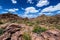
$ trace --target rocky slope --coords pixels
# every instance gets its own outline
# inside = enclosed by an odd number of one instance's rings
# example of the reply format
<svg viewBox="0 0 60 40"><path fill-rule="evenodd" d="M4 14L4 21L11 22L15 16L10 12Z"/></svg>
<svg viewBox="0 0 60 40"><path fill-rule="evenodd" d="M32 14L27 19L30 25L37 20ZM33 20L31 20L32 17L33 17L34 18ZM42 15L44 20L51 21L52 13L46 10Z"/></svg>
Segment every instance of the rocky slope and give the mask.
<svg viewBox="0 0 60 40"><path fill-rule="evenodd" d="M0 19L9 19L13 20L14 19L22 19L22 18L15 14L13 14L9 12L8 13L2 14L0 14Z"/></svg>
<svg viewBox="0 0 60 40"><path fill-rule="evenodd" d="M37 34L33 34L32 36L32 40L60 40L60 30L48 30L44 32L39 35Z"/></svg>
<svg viewBox="0 0 60 40"><path fill-rule="evenodd" d="M42 15L37 17L38 18L31 19L32 21L36 20L34 21L38 21L46 23L46 22L51 24L56 23L56 24L60 22L60 14L59 14L52 16L47 16L43 14Z"/></svg>
<svg viewBox="0 0 60 40"><path fill-rule="evenodd" d="M56 29L52 30L54 29L50 30L48 30L44 32L43 32L40 34L33 33L31 30L31 27L27 27L26 25L22 24L18 24L12 23L14 24L10 24L7 26L3 27L4 29L4 33L0 36L0 40L26 40L22 37L24 36L24 32L27 32L28 33L30 34L31 40L60 40L60 30ZM31 32L29 33L29 32L30 29ZM23 29L24 29L24 30L23 31ZM28 40L29 40L29 39L28 38Z"/></svg>
<svg viewBox="0 0 60 40"><path fill-rule="evenodd" d="M28 18L22 18L15 14L7 13L6 14L0 14L0 18L1 20L0 20L0 40L60 40L60 15L55 15L55 16L46 16L46 15L42 15L36 18L28 19ZM6 22L5 21L6 21ZM12 21L12 22L11 21ZM5 23L4 23L5 22ZM20 22L20 23L19 23Z"/></svg>
<svg viewBox="0 0 60 40"><path fill-rule="evenodd" d="M5 22L3 23L10 22L15 22L19 21L22 22L24 20L28 20L28 18L23 18L17 15L18 14L13 14L9 12L8 13L0 14L0 22Z"/></svg>
<svg viewBox="0 0 60 40"><path fill-rule="evenodd" d="M22 36L22 34L20 34L21 26L13 24L14 25L8 25L4 30L4 34L0 36L0 40L18 40L22 38L18 36Z"/></svg>

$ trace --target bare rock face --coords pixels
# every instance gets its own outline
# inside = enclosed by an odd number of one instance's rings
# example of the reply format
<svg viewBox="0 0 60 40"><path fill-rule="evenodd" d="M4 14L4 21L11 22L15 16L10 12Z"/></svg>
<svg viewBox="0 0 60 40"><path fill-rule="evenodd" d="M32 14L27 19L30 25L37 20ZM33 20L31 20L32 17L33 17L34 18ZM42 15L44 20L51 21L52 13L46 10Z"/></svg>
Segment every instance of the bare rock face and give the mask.
<svg viewBox="0 0 60 40"><path fill-rule="evenodd" d="M47 30L47 31L42 33L38 35L39 34L34 33L30 36L32 36L32 40L60 40L60 31L55 29L56 30Z"/></svg>
<svg viewBox="0 0 60 40"><path fill-rule="evenodd" d="M42 37L47 40L60 40L60 31L58 30L49 30L41 34Z"/></svg>
<svg viewBox="0 0 60 40"><path fill-rule="evenodd" d="M22 34L20 34L21 26L12 24L12 25L7 26L4 31L4 34L0 36L0 40L22 40Z"/></svg>

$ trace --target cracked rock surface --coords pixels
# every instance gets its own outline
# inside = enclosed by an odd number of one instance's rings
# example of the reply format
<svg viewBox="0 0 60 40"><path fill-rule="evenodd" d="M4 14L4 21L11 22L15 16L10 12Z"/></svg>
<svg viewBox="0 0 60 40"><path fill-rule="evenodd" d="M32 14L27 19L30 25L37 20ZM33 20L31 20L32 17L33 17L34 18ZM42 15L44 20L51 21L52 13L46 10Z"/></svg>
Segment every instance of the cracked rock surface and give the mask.
<svg viewBox="0 0 60 40"><path fill-rule="evenodd" d="M22 25L18 24L19 25L15 24L11 24L9 25L3 28L6 28L4 29L4 33L0 36L0 40L24 40L23 35L24 32L26 32L28 33L29 29L31 29L31 27L27 27L26 25ZM44 32L43 32L40 34L33 33L32 30L31 30L30 37L31 35L31 40L60 40L60 30L54 29L52 30L48 30ZM24 31L23 29L24 27ZM26 31L26 30L27 30L28 31Z"/></svg>
<svg viewBox="0 0 60 40"><path fill-rule="evenodd" d="M4 34L0 36L0 40L22 40L22 34L20 34L20 32L21 26L12 24L12 25L7 26L4 30Z"/></svg>

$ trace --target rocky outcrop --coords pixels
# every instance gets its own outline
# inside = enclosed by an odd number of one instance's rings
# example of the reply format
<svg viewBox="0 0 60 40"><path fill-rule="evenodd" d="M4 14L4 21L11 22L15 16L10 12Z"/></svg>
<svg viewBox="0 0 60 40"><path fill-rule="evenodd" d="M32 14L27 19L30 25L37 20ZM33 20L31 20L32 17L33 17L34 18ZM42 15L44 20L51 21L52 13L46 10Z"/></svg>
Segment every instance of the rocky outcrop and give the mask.
<svg viewBox="0 0 60 40"><path fill-rule="evenodd" d="M13 24L8 24L7 26L4 27L5 29L4 29L4 33L0 36L0 40L24 40L23 35L25 31L27 33L30 31L30 34L29 35L31 36L31 40L60 40L60 30L54 29L53 30L52 29L51 30L48 30L40 34L37 34L37 33L33 33L32 30L30 30L31 28L25 25L22 24L15 24L14 22ZM3 28L3 27L2 28Z"/></svg>
<svg viewBox="0 0 60 40"><path fill-rule="evenodd" d="M20 31L22 27L21 26L12 24L12 25L7 26L4 30L4 34L0 36L0 40L22 40L22 34L20 34Z"/></svg>
<svg viewBox="0 0 60 40"><path fill-rule="evenodd" d="M60 31L58 30L49 30L41 34L41 37L45 39L46 40L60 40Z"/></svg>
<svg viewBox="0 0 60 40"><path fill-rule="evenodd" d="M60 31L58 30L47 30L47 31L42 33L38 35L39 34L33 34L32 36L32 40L60 40Z"/></svg>

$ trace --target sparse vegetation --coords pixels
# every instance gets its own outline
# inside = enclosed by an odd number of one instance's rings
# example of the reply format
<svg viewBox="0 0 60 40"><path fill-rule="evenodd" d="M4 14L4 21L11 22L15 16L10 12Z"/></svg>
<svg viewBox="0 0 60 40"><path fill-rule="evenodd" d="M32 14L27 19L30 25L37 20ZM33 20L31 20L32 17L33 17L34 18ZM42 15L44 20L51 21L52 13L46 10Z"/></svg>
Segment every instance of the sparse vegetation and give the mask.
<svg viewBox="0 0 60 40"><path fill-rule="evenodd" d="M33 30L34 33L38 33L38 34L47 30L47 29L39 26L35 26Z"/></svg>
<svg viewBox="0 0 60 40"><path fill-rule="evenodd" d="M0 21L0 24L4 24L4 23Z"/></svg>
<svg viewBox="0 0 60 40"><path fill-rule="evenodd" d="M0 17L1 20L0 20L0 26L1 26L1 28L3 28L3 29L0 29L0 36L2 36L2 34L4 34L4 36L6 36L6 34L5 33L7 33L7 35L9 34L11 34L9 37L10 37L9 39L8 36L7 36L7 40L10 40L11 38L14 38L15 39L14 36L13 37L11 35L15 35L15 33L17 33L16 35L16 37L18 37L18 40L20 39L24 39L24 40L31 40L31 36L33 40L33 37L34 37L34 40L35 40L35 36L36 38L39 38L39 39L36 39L36 40L39 40L41 36L43 35L43 36L45 36L45 33L48 34L49 33L50 33L48 30L50 30L53 29L52 32L55 32L53 31L54 29L59 29L60 30L60 15L59 16L58 15L57 16L46 16L46 15L43 15L36 18L33 18L34 19L22 18L17 15L11 14L9 12L8 14L0 14L1 17ZM13 26L10 26L11 24L13 24ZM45 32L47 30L48 32ZM40 37L39 37L39 34L40 34ZM56 35L53 35L53 37ZM16 24L14 24L15 22ZM6 29L5 31L4 29ZM47 34L46 36L48 36ZM44 33L41 32L44 32ZM20 33L20 34L17 34ZM2 38L5 39L5 38ZM2 24L4 24L2 25ZM22 28L20 29L20 28ZM42 33L42 35L41 34ZM54 34L52 33L52 34ZM20 35L20 34L22 34ZM32 34L30 35L30 34ZM57 36L59 36L57 35ZM47 38L49 38L47 37ZM44 38L44 39L46 39ZM6 24L5 24L6 23ZM17 26L18 26L18 27ZM55 30L56 31L56 30ZM57 31L58 32L58 31ZM25 32L25 33L24 32ZM24 34L23 33L24 33ZM44 34L44 35L43 34ZM18 35L19 35L19 36ZM49 35L50 36L50 35ZM42 37L43 38L43 37ZM17 39L17 38L16 38Z"/></svg>
<svg viewBox="0 0 60 40"><path fill-rule="evenodd" d="M24 33L23 36L24 40L31 40L31 38L29 34L28 33Z"/></svg>
<svg viewBox="0 0 60 40"><path fill-rule="evenodd" d="M12 20L11 23L13 23L17 22L17 20Z"/></svg>
<svg viewBox="0 0 60 40"><path fill-rule="evenodd" d="M4 29L1 29L0 27L0 34L1 36L4 32Z"/></svg>
<svg viewBox="0 0 60 40"><path fill-rule="evenodd" d="M40 24L40 21L38 20L35 22L38 24Z"/></svg>
<svg viewBox="0 0 60 40"><path fill-rule="evenodd" d="M28 22L27 20L26 25L31 26L35 25L34 24L33 22L29 21Z"/></svg>
<svg viewBox="0 0 60 40"><path fill-rule="evenodd" d="M59 29L60 31L60 25L58 25L54 27L56 27L56 29Z"/></svg>

